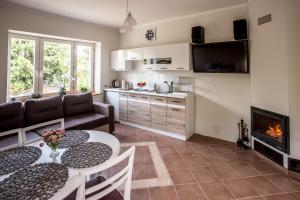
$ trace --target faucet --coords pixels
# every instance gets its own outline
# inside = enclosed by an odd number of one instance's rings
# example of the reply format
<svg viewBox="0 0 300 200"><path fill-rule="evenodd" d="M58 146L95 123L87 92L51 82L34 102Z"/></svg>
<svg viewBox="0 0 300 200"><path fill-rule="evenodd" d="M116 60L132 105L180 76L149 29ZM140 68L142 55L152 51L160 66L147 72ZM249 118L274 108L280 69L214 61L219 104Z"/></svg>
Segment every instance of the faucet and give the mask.
<svg viewBox="0 0 300 200"><path fill-rule="evenodd" d="M169 89L169 93L173 93L173 82L172 80L170 84L166 81L163 82L166 83L168 85Z"/></svg>

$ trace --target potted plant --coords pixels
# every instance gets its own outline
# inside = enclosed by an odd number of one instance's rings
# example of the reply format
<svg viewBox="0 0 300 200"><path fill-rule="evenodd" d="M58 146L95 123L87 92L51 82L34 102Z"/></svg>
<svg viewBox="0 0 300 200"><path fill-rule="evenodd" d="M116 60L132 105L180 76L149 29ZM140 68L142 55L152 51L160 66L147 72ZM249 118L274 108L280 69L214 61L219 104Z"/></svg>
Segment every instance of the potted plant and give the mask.
<svg viewBox="0 0 300 200"><path fill-rule="evenodd" d="M80 90L80 92L87 92L89 90L85 87L81 87Z"/></svg>
<svg viewBox="0 0 300 200"><path fill-rule="evenodd" d="M66 88L67 84L71 83L70 82L75 80L72 76L68 75L64 75L58 78L60 87L58 94L62 97L65 95L66 95L67 90Z"/></svg>

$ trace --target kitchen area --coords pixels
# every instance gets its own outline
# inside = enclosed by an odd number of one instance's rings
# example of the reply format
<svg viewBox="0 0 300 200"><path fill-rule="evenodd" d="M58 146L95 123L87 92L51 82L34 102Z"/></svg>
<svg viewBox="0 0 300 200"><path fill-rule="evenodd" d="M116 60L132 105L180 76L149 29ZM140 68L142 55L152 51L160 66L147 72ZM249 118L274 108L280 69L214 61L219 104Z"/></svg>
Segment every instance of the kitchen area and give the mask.
<svg viewBox="0 0 300 200"><path fill-rule="evenodd" d="M191 49L189 43L173 44L112 51L111 56L111 70L118 72L119 78L113 81L111 88L105 88L106 93L105 98L107 103L114 105L115 111L115 121L125 124L182 140L186 140L194 134L195 125L194 121L195 99L193 92L193 78L189 71L191 68Z"/></svg>

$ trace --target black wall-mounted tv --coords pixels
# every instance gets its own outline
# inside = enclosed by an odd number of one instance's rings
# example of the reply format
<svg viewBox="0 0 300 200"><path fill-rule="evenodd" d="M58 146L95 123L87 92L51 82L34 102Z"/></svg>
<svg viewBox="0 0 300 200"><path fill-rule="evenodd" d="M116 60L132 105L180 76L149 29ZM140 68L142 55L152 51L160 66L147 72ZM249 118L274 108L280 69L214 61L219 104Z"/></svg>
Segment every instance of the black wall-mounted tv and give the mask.
<svg viewBox="0 0 300 200"><path fill-rule="evenodd" d="M221 42L215 43L193 44L192 48L193 68L194 72L205 73L249 73L248 48L248 40L242 40L240 41Z"/></svg>

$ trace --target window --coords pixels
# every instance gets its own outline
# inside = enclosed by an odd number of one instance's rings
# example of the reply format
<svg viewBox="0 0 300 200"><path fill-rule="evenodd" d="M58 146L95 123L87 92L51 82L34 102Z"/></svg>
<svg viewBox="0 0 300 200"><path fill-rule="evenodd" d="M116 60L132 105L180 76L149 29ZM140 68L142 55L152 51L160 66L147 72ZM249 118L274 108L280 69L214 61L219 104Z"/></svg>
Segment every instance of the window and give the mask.
<svg viewBox="0 0 300 200"><path fill-rule="evenodd" d="M71 44L58 42L48 41L44 41L43 46L43 70L42 68L43 76L43 94L52 93L57 93L61 87L66 88L66 91L71 91L71 81L69 77L72 77L71 70Z"/></svg>
<svg viewBox="0 0 300 200"><path fill-rule="evenodd" d="M34 90L34 82L35 60L35 48L36 44L35 40L31 39L23 38L11 38L10 59L10 74L9 81L10 79L9 89L10 95L13 97L21 95L30 95Z"/></svg>
<svg viewBox="0 0 300 200"><path fill-rule="evenodd" d="M94 68L90 67L93 65L93 46L89 45L79 44L76 46L76 50L77 60L76 59L77 67L77 76L76 89L80 91L88 90L86 91L88 91L92 89L93 88L92 83L93 85L93 78L92 73L93 75L92 69Z"/></svg>
<svg viewBox="0 0 300 200"><path fill-rule="evenodd" d="M95 43L85 42L80 42L68 40L54 39L16 34L10 34L10 43L9 47L10 57L9 63L10 69L8 70L9 78L8 84L9 88L8 95L11 98L16 98L30 96L33 94L39 94L46 95L57 94L61 88L65 88L67 92L73 93L80 91L93 91L94 87L93 78L95 53Z"/></svg>

